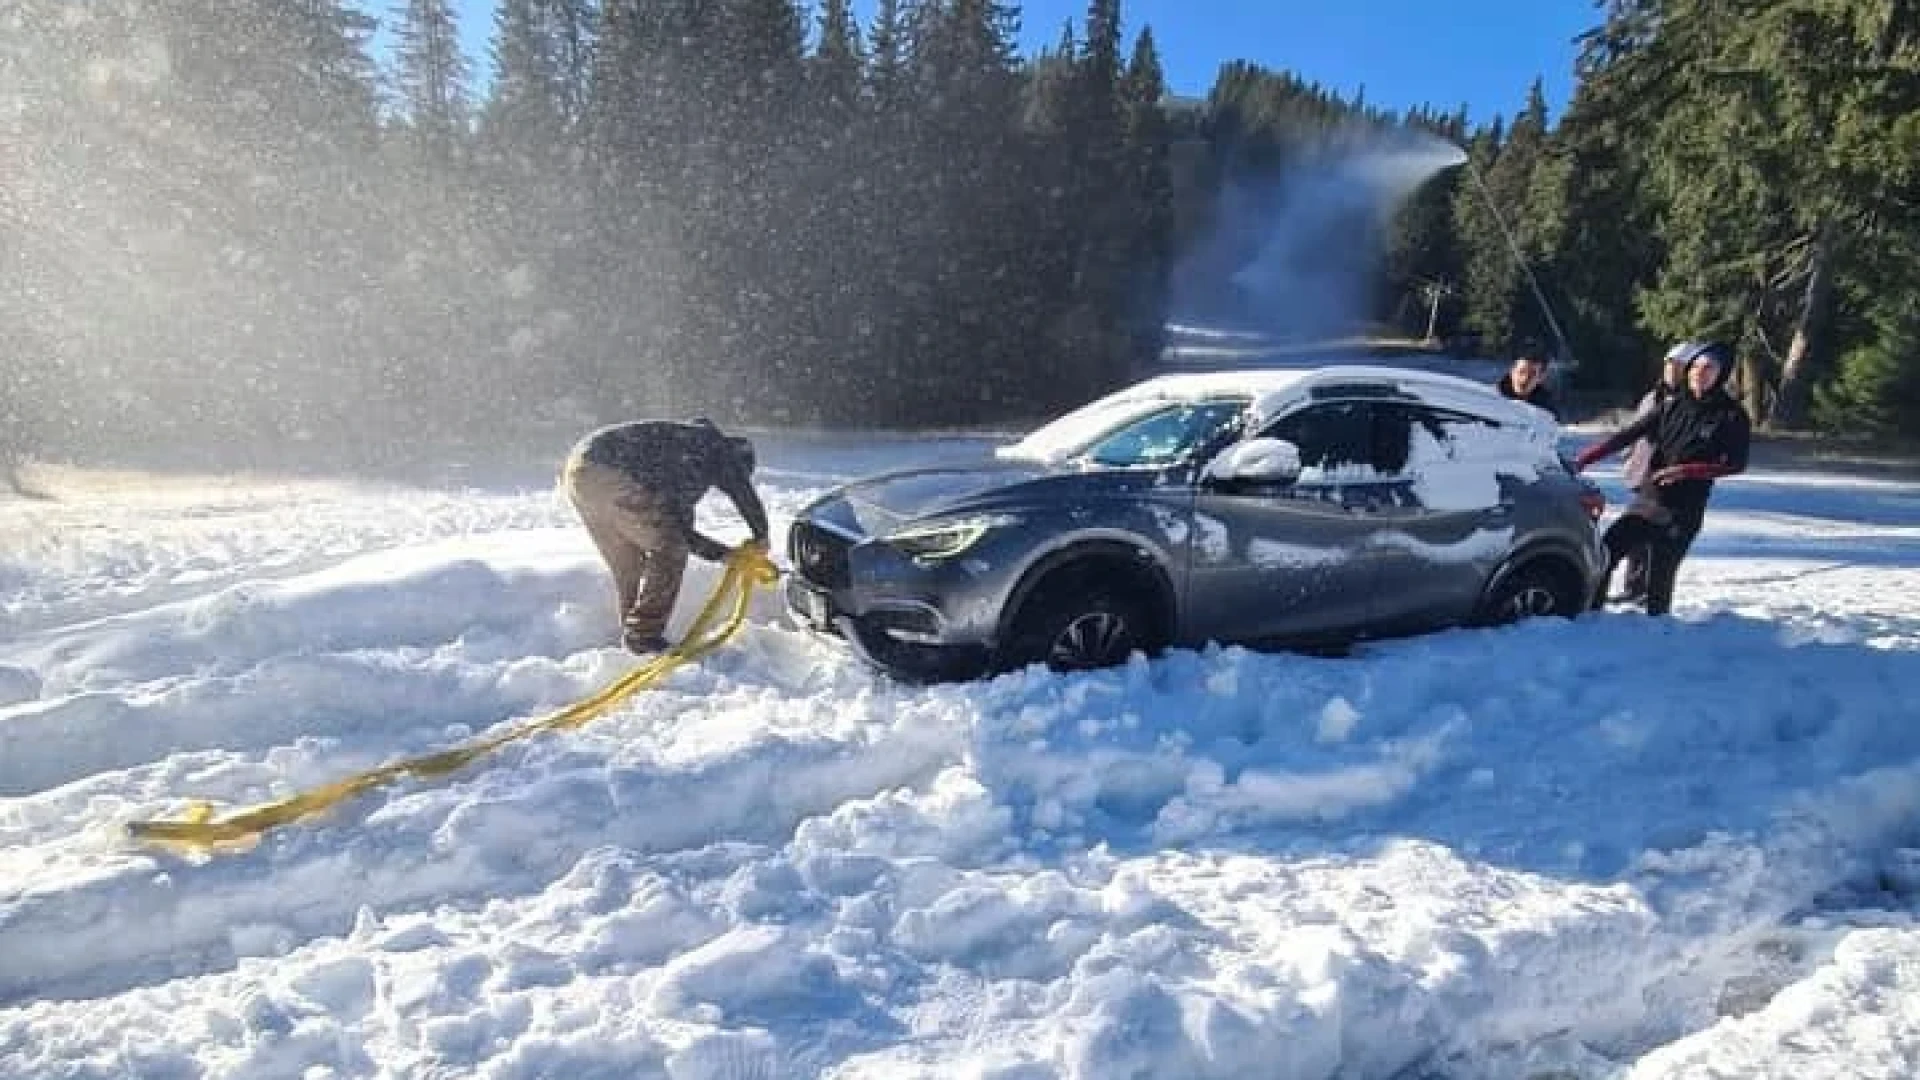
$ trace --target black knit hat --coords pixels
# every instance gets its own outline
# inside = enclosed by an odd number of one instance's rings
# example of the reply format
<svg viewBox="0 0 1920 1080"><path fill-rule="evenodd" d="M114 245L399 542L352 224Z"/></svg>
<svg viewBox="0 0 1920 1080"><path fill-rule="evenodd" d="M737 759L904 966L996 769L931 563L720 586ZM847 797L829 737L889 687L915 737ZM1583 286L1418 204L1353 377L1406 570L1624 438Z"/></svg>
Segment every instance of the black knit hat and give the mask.
<svg viewBox="0 0 1920 1080"><path fill-rule="evenodd" d="M1732 375L1735 363L1734 351L1730 345L1721 341L1705 341L1696 344L1685 356L1683 362L1689 367L1697 360L1704 358L1715 364L1718 370L1718 376L1712 389L1722 389Z"/></svg>

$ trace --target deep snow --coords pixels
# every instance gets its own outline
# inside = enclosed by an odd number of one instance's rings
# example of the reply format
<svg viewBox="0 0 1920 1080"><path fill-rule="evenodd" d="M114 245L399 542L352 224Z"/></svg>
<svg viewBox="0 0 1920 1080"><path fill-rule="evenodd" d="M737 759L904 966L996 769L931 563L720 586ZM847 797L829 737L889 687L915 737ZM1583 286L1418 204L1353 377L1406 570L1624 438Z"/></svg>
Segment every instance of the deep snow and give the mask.
<svg viewBox="0 0 1920 1080"><path fill-rule="evenodd" d="M966 686L898 687L786 625L768 591L739 641L586 729L515 745L446 783L398 785L234 856L187 862L130 847L118 827L200 797L247 804L567 704L631 666L610 641L610 590L586 540L538 464L480 485L64 475L58 501L0 500L0 1076L932 1077L1911 1076L1920 1064L1920 488L1831 472L1756 473L1723 484L1668 621L1624 613L1379 644L1340 660L1213 649L1078 677L1025 672ZM910 462L987 452L986 441L766 439L760 477L779 536L795 508L839 478ZM675 624L683 626L718 574L695 563ZM716 534L741 535L718 498L702 509ZM1618 500L1616 466L1594 471Z"/></svg>

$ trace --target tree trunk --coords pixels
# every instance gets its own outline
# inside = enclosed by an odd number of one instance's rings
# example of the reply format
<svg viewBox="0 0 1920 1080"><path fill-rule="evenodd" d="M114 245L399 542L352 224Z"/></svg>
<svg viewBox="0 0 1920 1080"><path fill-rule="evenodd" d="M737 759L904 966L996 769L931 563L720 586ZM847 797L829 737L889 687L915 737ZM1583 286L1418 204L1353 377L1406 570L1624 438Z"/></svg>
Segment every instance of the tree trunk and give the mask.
<svg viewBox="0 0 1920 1080"><path fill-rule="evenodd" d="M1780 430L1797 430L1805 427L1815 374L1815 363L1826 346L1823 337L1832 288L1833 235L1830 223L1823 221L1817 226L1809 252L1809 271L1801 308L1786 357L1774 409L1767 421L1769 427Z"/></svg>
<svg viewBox="0 0 1920 1080"><path fill-rule="evenodd" d="M1755 349L1741 349L1736 368L1739 392L1749 416L1758 420L1766 415L1767 387L1770 381L1770 373L1761 353Z"/></svg>

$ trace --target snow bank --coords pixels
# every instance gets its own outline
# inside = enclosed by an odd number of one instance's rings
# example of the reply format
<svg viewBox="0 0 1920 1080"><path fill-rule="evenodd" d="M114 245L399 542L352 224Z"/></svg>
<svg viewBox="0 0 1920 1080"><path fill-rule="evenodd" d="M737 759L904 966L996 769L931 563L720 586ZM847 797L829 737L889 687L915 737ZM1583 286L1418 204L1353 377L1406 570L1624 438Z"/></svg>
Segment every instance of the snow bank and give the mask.
<svg viewBox="0 0 1920 1080"><path fill-rule="evenodd" d="M42 616L75 615L0 646L0 1075L882 1077L1344 1076L1901 1075L1912 1071L1920 929L1897 911L1871 927L1819 914L1847 882L1891 881L1888 903L1920 906L1890 851L1911 843L1920 813L1920 739L1906 697L1920 681L1920 565L1896 522L1871 523L1888 491L1829 492L1816 520L1735 481L1683 578L1677 620L1612 614L1376 645L1340 661L1212 648L1071 678L1026 671L967 686L898 687L783 623L766 597L740 641L585 729L518 744L444 783L395 785L235 856L187 862L127 847L115 827L197 796L250 803L544 711L606 683L630 662L611 646L605 583L583 538L553 518L550 492L473 496L471 535L396 535L387 494L327 494L331 525L266 533L254 507L149 506L151 545L109 565L79 532L21 560ZM194 589L143 568L173 565L186 537L231 531L236 555ZM817 459L772 456L776 525L823 474ZM1827 556L1839 530L1880 562L1742 555L1763 534L1788 551ZM682 624L716 576L697 566L676 619Z"/></svg>

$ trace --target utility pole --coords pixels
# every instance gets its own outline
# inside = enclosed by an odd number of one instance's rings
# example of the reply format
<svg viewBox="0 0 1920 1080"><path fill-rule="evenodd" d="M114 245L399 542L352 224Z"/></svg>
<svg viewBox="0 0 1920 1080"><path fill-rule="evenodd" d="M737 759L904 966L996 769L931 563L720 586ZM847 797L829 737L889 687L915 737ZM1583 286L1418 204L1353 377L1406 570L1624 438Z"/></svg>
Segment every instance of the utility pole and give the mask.
<svg viewBox="0 0 1920 1080"><path fill-rule="evenodd" d="M1429 315L1423 340L1430 345L1437 341L1437 320L1439 308L1442 299L1453 294L1457 291L1454 285L1447 281L1435 278L1425 280L1421 283L1419 292L1429 303Z"/></svg>

